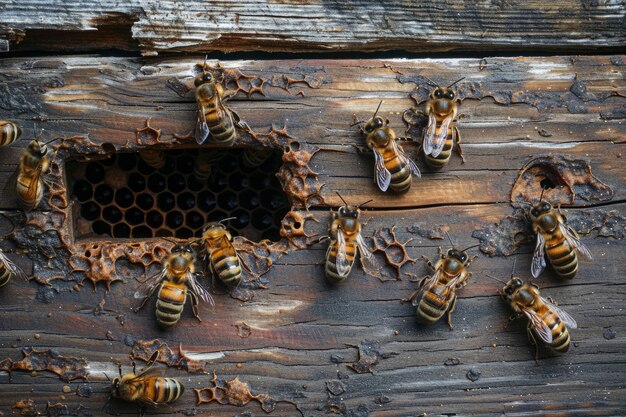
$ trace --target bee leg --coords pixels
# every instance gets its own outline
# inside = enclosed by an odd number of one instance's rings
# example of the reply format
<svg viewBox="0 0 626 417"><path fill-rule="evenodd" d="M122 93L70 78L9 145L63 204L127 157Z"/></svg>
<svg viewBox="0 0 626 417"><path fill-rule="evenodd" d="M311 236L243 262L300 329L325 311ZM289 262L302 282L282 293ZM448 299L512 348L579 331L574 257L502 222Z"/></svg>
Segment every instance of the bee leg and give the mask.
<svg viewBox="0 0 626 417"><path fill-rule="evenodd" d="M515 313L509 317L507 322L505 326L505 330L509 325L510 323L519 318L522 316L522 313Z"/></svg>
<svg viewBox="0 0 626 417"><path fill-rule="evenodd" d="M460 158L461 156L462 163L465 163L465 159L462 152L461 143L461 135L459 130L457 126L454 126L453 128L455 132L456 138L457 148Z"/></svg>
<svg viewBox="0 0 626 417"><path fill-rule="evenodd" d="M456 296L455 296L452 301L447 313L447 323L451 332L453 329L453 327L451 321L451 316L453 311L454 311L456 303Z"/></svg>
<svg viewBox="0 0 626 417"><path fill-rule="evenodd" d="M470 257L467 262L465 266L467 267L468 266L477 258L478 258L478 255L473 255L475 256Z"/></svg>
<svg viewBox="0 0 626 417"><path fill-rule="evenodd" d="M191 300L192 310L194 315L200 322L202 321L199 315L199 302L197 296L193 292L189 292L189 293Z"/></svg>
<svg viewBox="0 0 626 417"><path fill-rule="evenodd" d="M358 154L362 154L371 153L371 151L368 147L360 146L353 144L350 145L355 149Z"/></svg>
<svg viewBox="0 0 626 417"><path fill-rule="evenodd" d="M435 271L435 269L434 265L430 260L429 258L423 255L422 256L423 260L425 261L427 265L431 270Z"/></svg>
<svg viewBox="0 0 626 417"><path fill-rule="evenodd" d="M538 359L539 353L539 348L535 338L533 334L531 324L529 323L527 327L527 335L529 340L531 344L534 348L534 355L536 364L539 365Z"/></svg>
<svg viewBox="0 0 626 417"><path fill-rule="evenodd" d="M558 306L557 302L550 296L546 297L548 301L549 301L556 306Z"/></svg>
<svg viewBox="0 0 626 417"><path fill-rule="evenodd" d="M419 288L411 293L407 298L401 300L401 302L412 302L416 297L420 291L421 287L421 282L420 284L420 288Z"/></svg>

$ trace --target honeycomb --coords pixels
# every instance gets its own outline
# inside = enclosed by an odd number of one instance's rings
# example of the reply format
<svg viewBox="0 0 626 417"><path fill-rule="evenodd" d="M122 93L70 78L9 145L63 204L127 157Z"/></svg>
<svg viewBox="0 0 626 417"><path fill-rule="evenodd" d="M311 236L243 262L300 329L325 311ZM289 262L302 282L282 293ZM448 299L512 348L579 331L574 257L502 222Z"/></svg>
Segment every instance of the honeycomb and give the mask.
<svg viewBox="0 0 626 417"><path fill-rule="evenodd" d="M289 204L276 175L282 163L281 153L277 150L264 162L254 168L245 162L244 149L203 150L197 148L172 150L150 149L151 153L116 153L104 159L88 161L67 161L67 170L71 196L77 206L75 237L80 238L100 237L145 239L156 237L173 237L186 239L200 236L206 223L233 217L227 224L233 235L240 235L254 241L266 240L280 241L281 221L289 210ZM199 179L198 170L207 152L212 155L203 172L209 167L210 172L204 180Z"/></svg>

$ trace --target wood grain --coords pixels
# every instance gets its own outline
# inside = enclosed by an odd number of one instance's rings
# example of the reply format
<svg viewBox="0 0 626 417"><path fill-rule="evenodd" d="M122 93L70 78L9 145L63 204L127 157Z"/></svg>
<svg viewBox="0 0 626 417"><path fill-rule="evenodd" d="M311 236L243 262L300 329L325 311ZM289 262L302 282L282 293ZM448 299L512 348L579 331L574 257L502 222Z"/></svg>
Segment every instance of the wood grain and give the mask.
<svg viewBox="0 0 626 417"><path fill-rule="evenodd" d="M626 41L624 27L625 6L619 1L592 1L558 0L553 2L508 0L472 3L457 0L410 2L397 0L374 6L368 2L355 2L343 0L306 2L298 1L225 2L209 1L160 1L158 5L144 0L121 2L110 0L99 1L87 0L49 4L40 0L10 1L4 7L0 38L4 38L4 49L21 51L117 49L139 51L146 56L165 52L252 51L293 52L318 51L379 51L400 50L416 52L451 51L530 51L549 50L567 52L596 51L600 48L623 47Z"/></svg>

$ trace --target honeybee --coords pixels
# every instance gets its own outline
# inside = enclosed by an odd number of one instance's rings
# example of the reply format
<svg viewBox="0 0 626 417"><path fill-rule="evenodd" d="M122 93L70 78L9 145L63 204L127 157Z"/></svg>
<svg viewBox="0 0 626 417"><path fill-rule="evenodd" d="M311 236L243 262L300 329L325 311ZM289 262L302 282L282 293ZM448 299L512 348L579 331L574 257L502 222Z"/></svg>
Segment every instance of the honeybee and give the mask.
<svg viewBox="0 0 626 417"><path fill-rule="evenodd" d="M367 122L361 130L365 136L368 147L373 150L375 158L375 179L381 191L385 192L390 187L394 192L401 193L408 191L411 185L411 175L421 176L419 169L413 161L406 156L401 146L397 143L395 132L388 126L390 121L376 115L383 101L381 101L373 116Z"/></svg>
<svg viewBox="0 0 626 417"><path fill-rule="evenodd" d="M253 168L257 167L261 165L270 158L274 151L272 148L267 147L267 148L260 149L246 148L243 155L243 163L246 168Z"/></svg>
<svg viewBox="0 0 626 417"><path fill-rule="evenodd" d="M139 150L139 154L146 164L155 169L160 169L164 167L166 163L166 159L163 151L159 149L149 148Z"/></svg>
<svg viewBox="0 0 626 417"><path fill-rule="evenodd" d="M222 222L229 220L234 218L228 218L217 222L209 223L205 228L201 239L204 245L208 261L208 267L211 272L213 279L217 276L223 283L229 287L234 287L239 285L241 281L242 265L249 273L249 270L240 257L232 243L232 236L226 227Z"/></svg>
<svg viewBox="0 0 626 417"><path fill-rule="evenodd" d="M141 309L157 288L159 288L157 299L156 312L157 323L164 328L170 327L179 322L188 294L191 300L192 310L195 317L200 321L199 310L199 299L212 305L214 304L212 296L197 282L195 272L195 262L196 258L194 252L190 247L177 245L172 250L165 262L161 272L154 275L147 280L139 291L135 292L135 298L143 298L142 304L134 311L136 312Z"/></svg>
<svg viewBox="0 0 626 417"><path fill-rule="evenodd" d="M588 259L592 260L592 255L585 245L580 242L578 234L566 222L565 217L548 202L542 201L543 193L539 202L528 211L528 216L532 224L532 228L538 237L532 260L531 270L533 277L538 277L545 268L547 258L556 274L561 277L570 279L574 277L578 269L578 262L577 251Z"/></svg>
<svg viewBox="0 0 626 417"><path fill-rule="evenodd" d="M196 141L200 144L204 143L210 135L214 142L225 143L231 143L236 136L234 118L234 114L224 103L235 94L231 91L225 91L223 87L215 78L214 74L210 71L205 59L202 74L196 78L194 83L196 87L195 94L198 105L197 118L195 133Z"/></svg>
<svg viewBox="0 0 626 417"><path fill-rule="evenodd" d="M563 353L569 349L570 339L568 328L577 328L577 323L570 315L545 298L541 296L537 286L533 284L524 284L520 278L511 276L511 278L502 289L501 295L508 302L516 314L509 319L509 322L523 315L529 319L527 333L530 341L535 347L535 360L538 356L538 347L533 333L554 350Z"/></svg>
<svg viewBox="0 0 626 417"><path fill-rule="evenodd" d="M21 135L21 129L16 123L8 121L0 121L0 146L6 146L10 145L16 141Z"/></svg>
<svg viewBox="0 0 626 417"><path fill-rule="evenodd" d="M16 276L28 281L27 277L23 270L8 258L0 248L0 287L2 287L8 283L12 276Z"/></svg>
<svg viewBox="0 0 626 417"><path fill-rule="evenodd" d="M341 195L337 193L344 205L339 207L338 211L333 213L333 218L330 229L330 243L326 253L325 271L327 279L333 282L342 282L349 274L354 264L358 251L360 254L361 261L366 268L376 269L373 255L366 244L361 234L362 226L359 218L360 214L360 207L372 201L370 200L357 206L352 206L348 205Z"/></svg>
<svg viewBox="0 0 626 417"><path fill-rule="evenodd" d="M145 368L140 374L136 374L134 362L133 364L133 372L128 374L122 375L121 366L119 368L119 376L113 379L110 393L112 398L139 403L143 405L156 406L163 404L171 404L181 397L184 391L184 387L182 383L173 378L166 378L162 376L163 370L152 368L157 359L159 352L156 350L149 360Z"/></svg>
<svg viewBox="0 0 626 417"><path fill-rule="evenodd" d="M444 88L432 83L435 88L431 93L430 98L425 107L425 113L428 118L428 123L424 133L421 146L424 152L426 164L433 170L441 169L449 160L455 139L456 141L459 155L463 163L465 162L462 152L461 145L461 135L456 123L458 107L456 93L451 87L465 78L461 78L450 85Z"/></svg>
<svg viewBox="0 0 626 417"><path fill-rule="evenodd" d="M195 160L194 171L194 175L196 179L202 182L208 181L213 172L214 167L220 160L224 155L224 151L220 149L202 149L199 154Z"/></svg>
<svg viewBox="0 0 626 417"><path fill-rule="evenodd" d="M15 188L18 198L25 211L29 211L35 209L42 200L45 188L43 178L49 169L51 160L51 156L47 145L57 139L45 143L35 140L31 141L27 148L21 156L19 165L16 173Z"/></svg>
<svg viewBox="0 0 626 417"><path fill-rule="evenodd" d="M426 256L422 257L435 274L424 277L419 284L419 288L407 299L416 307L417 321L423 324L432 324L441 319L447 312L447 324L452 331L451 315L455 308L457 296L456 291L465 286L472 275L467 269L475 257L469 257L466 251L478 245L459 250L453 245L444 255L440 246L438 249L439 253L439 259L434 265Z"/></svg>

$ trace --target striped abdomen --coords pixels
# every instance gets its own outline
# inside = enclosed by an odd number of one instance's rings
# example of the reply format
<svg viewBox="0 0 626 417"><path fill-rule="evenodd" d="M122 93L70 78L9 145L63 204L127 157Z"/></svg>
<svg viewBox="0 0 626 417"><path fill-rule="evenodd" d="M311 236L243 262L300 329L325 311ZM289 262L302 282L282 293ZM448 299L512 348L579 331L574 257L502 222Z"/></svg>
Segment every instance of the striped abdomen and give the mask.
<svg viewBox="0 0 626 417"><path fill-rule="evenodd" d="M19 138L21 134L21 130L18 125L12 122L6 121L0 121L0 146L7 146L15 142Z"/></svg>
<svg viewBox="0 0 626 417"><path fill-rule="evenodd" d="M454 287L446 287L446 285L440 282L436 282L428 291L424 292L416 309L417 317L418 321L425 324L431 324L437 321L447 312L455 298Z"/></svg>
<svg viewBox="0 0 626 417"><path fill-rule="evenodd" d="M215 95L214 99L210 100L204 108L205 113L206 123L211 135L212 140L218 142L228 142L233 140L235 136L235 131L231 112L221 104L220 100Z"/></svg>
<svg viewBox="0 0 626 417"><path fill-rule="evenodd" d="M32 186L36 187L35 191L29 191L29 187L33 184L33 178L30 176L18 175L16 186L16 192L17 196L25 210L32 210L36 208L42 200L44 191L44 185L41 179L35 180L38 182Z"/></svg>
<svg viewBox="0 0 626 417"><path fill-rule="evenodd" d="M445 164L449 162L455 138L454 126L451 124L448 129L448 131L443 148L439 155L436 158L431 155L425 155L425 161L429 167L433 170L437 170L442 168ZM435 137L439 134L441 127L439 121L435 130Z"/></svg>
<svg viewBox="0 0 626 417"><path fill-rule="evenodd" d="M218 164L224 153L222 150L214 149L212 150L204 150L200 152L195 161L194 168L194 175L197 180L201 182L205 182L210 178L213 171L213 167Z"/></svg>
<svg viewBox="0 0 626 417"><path fill-rule="evenodd" d="M241 267L239 259L233 246L230 244L226 246L214 249L211 251L207 250L210 254L210 261L213 272L216 274L223 283L230 287L238 285L241 279Z"/></svg>
<svg viewBox="0 0 626 417"><path fill-rule="evenodd" d="M394 191L400 193L406 192L410 189L412 180L412 174L409 168L402 160L397 152L385 149L383 154L384 158L384 165L391 174L390 188Z"/></svg>
<svg viewBox="0 0 626 417"><path fill-rule="evenodd" d="M187 293L187 286L183 283L176 283L169 281L164 281L159 289L156 312L157 323L163 327L168 327L174 325L180 320L186 299Z"/></svg>
<svg viewBox="0 0 626 417"><path fill-rule="evenodd" d="M558 276L570 279L574 277L578 269L578 260L576 250L572 248L559 229L558 227L552 235L543 235L546 239L546 246L545 251L549 262Z"/></svg>
<svg viewBox="0 0 626 417"><path fill-rule="evenodd" d="M172 378L158 377L148 377L143 381L143 394L142 399L152 401L153 403L162 404L172 403L182 396L185 387L177 380Z"/></svg>
<svg viewBox="0 0 626 417"><path fill-rule="evenodd" d="M537 313L544 323L548 326L551 331L553 340L550 344L550 347L559 352L563 353L568 351L570 344L570 336L567 328L556 313L555 313L546 306L542 305L538 309Z"/></svg>
<svg viewBox="0 0 626 417"><path fill-rule="evenodd" d="M6 268L4 264L0 262L0 287L6 285L9 281L12 275L10 271Z"/></svg>
<svg viewBox="0 0 626 417"><path fill-rule="evenodd" d="M141 157L145 162L146 164L155 169L160 169L164 167L166 162L166 159L163 151L158 149L143 149L139 151Z"/></svg>
<svg viewBox="0 0 626 417"><path fill-rule="evenodd" d="M326 256L325 272L328 279L334 281L343 281L348 276L356 258L357 245L351 240L346 239L345 245L346 257L349 265L348 271L343 275L339 274L336 264L337 260L337 240L333 240L329 246Z"/></svg>
<svg viewBox="0 0 626 417"><path fill-rule="evenodd" d="M256 149L250 148L246 148L243 155L243 163L245 167L250 168L254 168L261 165L271 156L273 152L273 148Z"/></svg>

